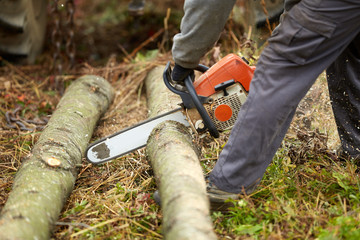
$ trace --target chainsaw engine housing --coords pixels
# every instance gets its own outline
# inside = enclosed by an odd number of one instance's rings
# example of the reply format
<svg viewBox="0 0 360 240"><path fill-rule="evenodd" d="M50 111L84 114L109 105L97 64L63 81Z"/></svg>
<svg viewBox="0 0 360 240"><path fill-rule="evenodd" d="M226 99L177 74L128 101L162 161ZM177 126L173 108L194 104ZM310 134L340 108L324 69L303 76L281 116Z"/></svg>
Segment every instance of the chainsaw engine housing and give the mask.
<svg viewBox="0 0 360 240"><path fill-rule="evenodd" d="M214 65L197 79L194 82L194 87L197 93L200 98L207 98L203 105L215 126L218 131L223 131L232 128L236 121L239 110L245 101L250 87L250 83L256 68L250 66L241 58L237 55L233 54L229 54ZM196 109L188 109L187 114L190 121L196 130L200 132L206 129L201 117L198 113Z"/></svg>
<svg viewBox="0 0 360 240"><path fill-rule="evenodd" d="M219 91L208 97L207 102L204 106L208 114L215 125L218 131L224 131L232 128L235 123L238 114L241 107L245 102L247 97L247 93L242 86L238 83L234 83L234 84L226 88L226 92L222 91ZM205 126L201 117L196 109L192 108L193 109L187 109L187 116L190 123L195 128L197 132L201 132L205 130Z"/></svg>

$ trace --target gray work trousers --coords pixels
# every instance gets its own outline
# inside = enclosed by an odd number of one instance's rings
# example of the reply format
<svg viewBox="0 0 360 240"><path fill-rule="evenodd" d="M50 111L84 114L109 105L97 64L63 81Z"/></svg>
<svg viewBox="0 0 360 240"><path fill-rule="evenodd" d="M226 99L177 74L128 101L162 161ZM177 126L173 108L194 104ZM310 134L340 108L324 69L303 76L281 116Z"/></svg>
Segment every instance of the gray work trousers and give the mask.
<svg viewBox="0 0 360 240"><path fill-rule="evenodd" d="M359 155L360 141L360 71L360 0L302 0L283 16L281 24L274 31L268 41L269 45L264 49L258 62L250 88L247 100L240 111L236 122L228 141L220 155L218 161L210 175L210 179L216 186L225 191L239 193L243 191L251 192L261 179L282 141L289 127L298 104L318 77L324 70L328 69L328 83L335 117L342 143L346 150L352 155Z"/></svg>

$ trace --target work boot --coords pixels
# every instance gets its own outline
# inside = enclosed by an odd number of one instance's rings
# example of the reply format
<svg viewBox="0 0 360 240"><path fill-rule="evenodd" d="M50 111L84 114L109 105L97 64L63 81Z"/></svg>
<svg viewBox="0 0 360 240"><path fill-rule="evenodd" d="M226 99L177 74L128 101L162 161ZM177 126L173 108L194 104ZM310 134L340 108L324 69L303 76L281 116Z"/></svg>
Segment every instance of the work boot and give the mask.
<svg viewBox="0 0 360 240"><path fill-rule="evenodd" d="M228 211L229 207L234 207L234 203L230 200L236 200L240 199L240 194L231 193L227 192L221 190L209 181L207 184L206 188L208 197L210 202L210 210L213 211ZM153 195L154 200L160 207L161 205L161 201L160 196L158 190L156 190Z"/></svg>
<svg viewBox="0 0 360 240"><path fill-rule="evenodd" d="M133 0L129 3L128 7L128 11L129 9L130 14L138 16L138 15L142 15L144 12L145 4L145 0Z"/></svg>
<svg viewBox="0 0 360 240"><path fill-rule="evenodd" d="M230 193L219 189L219 188L209 181L208 182L206 188L208 197L210 202L210 207L211 211L228 211L229 207L234 207L234 203L230 200L236 200L240 199L240 194Z"/></svg>

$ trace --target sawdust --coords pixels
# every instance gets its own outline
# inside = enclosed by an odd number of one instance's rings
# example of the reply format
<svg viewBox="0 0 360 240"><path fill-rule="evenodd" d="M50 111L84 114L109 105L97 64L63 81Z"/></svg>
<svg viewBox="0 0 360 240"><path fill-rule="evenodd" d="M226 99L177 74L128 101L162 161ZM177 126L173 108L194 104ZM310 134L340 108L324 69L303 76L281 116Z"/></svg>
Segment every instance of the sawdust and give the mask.
<svg viewBox="0 0 360 240"><path fill-rule="evenodd" d="M340 143L335 121L333 114L330 100L329 95L325 72L319 76L317 80L303 99L300 103L298 107L293 121L287 135L288 138L296 138L301 133L317 132L317 135L325 138L324 147L333 150L337 149Z"/></svg>

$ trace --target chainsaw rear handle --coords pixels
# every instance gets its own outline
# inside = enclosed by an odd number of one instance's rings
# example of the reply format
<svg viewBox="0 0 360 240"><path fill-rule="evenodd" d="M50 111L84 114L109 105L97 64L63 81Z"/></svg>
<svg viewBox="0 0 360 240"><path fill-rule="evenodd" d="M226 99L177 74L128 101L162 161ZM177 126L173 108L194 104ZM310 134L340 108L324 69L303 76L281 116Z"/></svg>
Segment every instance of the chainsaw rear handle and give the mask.
<svg viewBox="0 0 360 240"><path fill-rule="evenodd" d="M211 119L203 105L208 99L197 94L193 84L192 78L188 75L184 80L185 85L187 92L176 89L170 82L171 78L171 73L170 62L168 62L165 68L163 75L164 80L165 84L170 90L176 94L180 95L183 101L185 107L190 108L196 107L196 108L203 120L205 125L208 129L209 133L214 137L217 138L219 137L219 133L215 125ZM208 67L199 64L195 69L203 73L209 69Z"/></svg>

